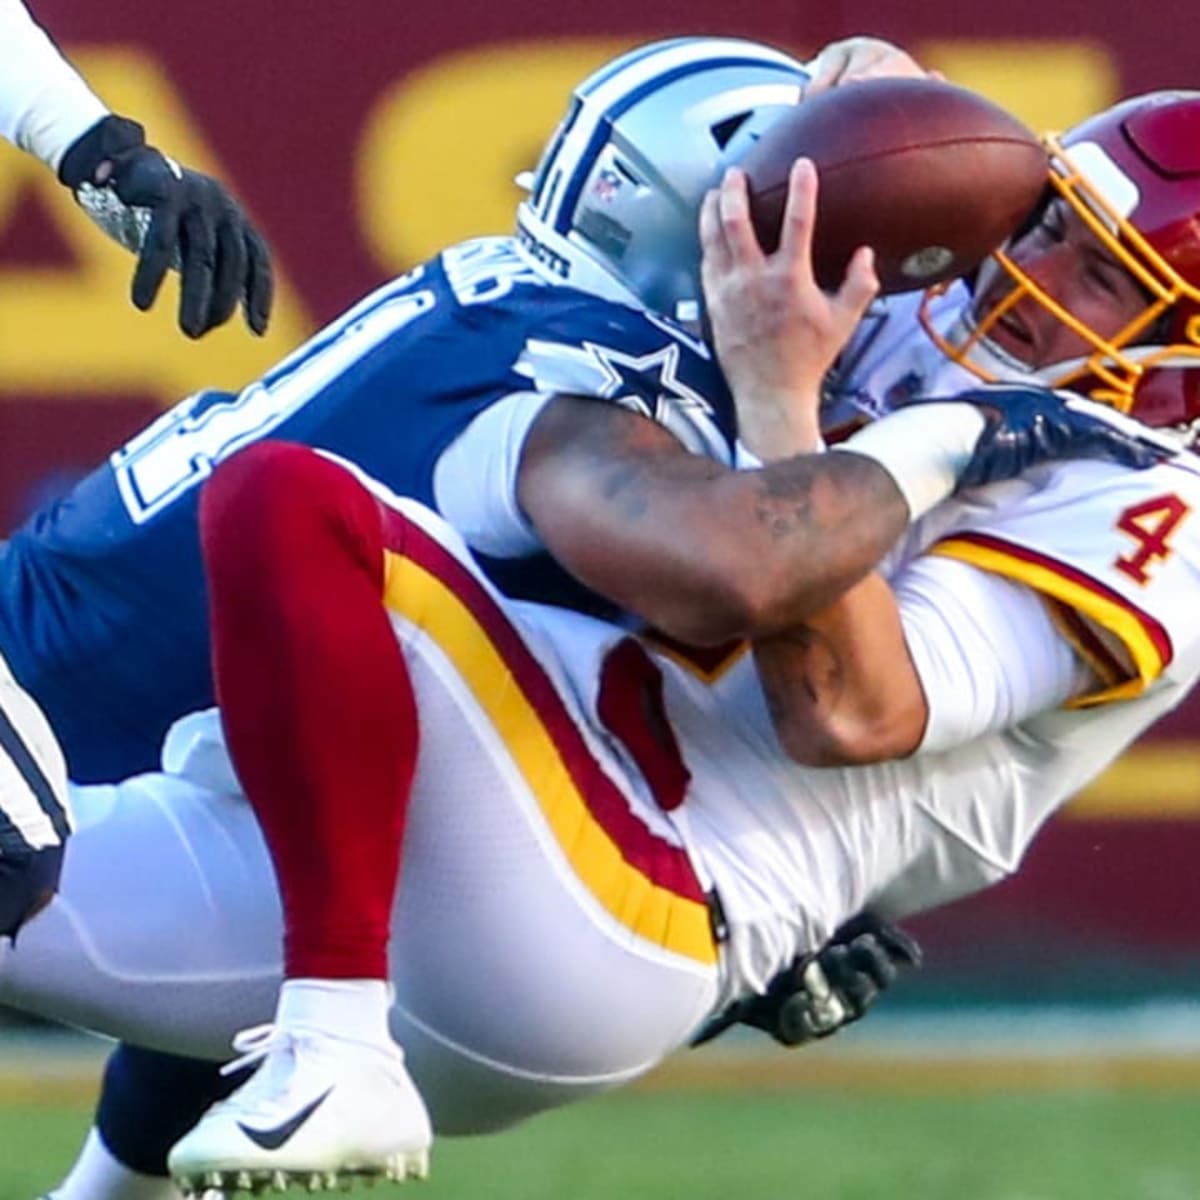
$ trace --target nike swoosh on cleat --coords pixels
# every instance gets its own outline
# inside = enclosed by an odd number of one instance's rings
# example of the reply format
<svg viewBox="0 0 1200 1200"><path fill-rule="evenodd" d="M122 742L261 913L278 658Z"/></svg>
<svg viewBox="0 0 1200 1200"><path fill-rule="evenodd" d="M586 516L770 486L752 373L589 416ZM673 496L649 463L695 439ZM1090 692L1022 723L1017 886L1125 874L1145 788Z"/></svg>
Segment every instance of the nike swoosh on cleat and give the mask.
<svg viewBox="0 0 1200 1200"><path fill-rule="evenodd" d="M250 1140L265 1150L275 1150L284 1145L313 1114L327 1098L333 1089L332 1085L326 1091L304 1106L284 1122L274 1127L266 1129L256 1129L239 1122L238 1127Z"/></svg>

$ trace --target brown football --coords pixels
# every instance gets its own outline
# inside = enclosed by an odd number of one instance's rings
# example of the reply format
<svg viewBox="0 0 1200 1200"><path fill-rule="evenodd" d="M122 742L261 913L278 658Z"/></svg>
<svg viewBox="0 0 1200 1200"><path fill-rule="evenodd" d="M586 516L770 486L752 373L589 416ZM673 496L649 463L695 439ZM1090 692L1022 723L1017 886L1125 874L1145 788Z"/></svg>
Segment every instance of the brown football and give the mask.
<svg viewBox="0 0 1200 1200"><path fill-rule="evenodd" d="M1048 181L1047 153L1035 135L1011 114L972 90L922 77L856 81L806 99L771 125L738 163L748 174L753 222L763 248L774 251L778 243L790 167L799 156L811 158L818 170L818 201L813 253L815 277L824 288L837 288L854 248L867 243L876 251L876 267L884 293L917 290L969 272L1014 232L1033 209Z"/></svg>

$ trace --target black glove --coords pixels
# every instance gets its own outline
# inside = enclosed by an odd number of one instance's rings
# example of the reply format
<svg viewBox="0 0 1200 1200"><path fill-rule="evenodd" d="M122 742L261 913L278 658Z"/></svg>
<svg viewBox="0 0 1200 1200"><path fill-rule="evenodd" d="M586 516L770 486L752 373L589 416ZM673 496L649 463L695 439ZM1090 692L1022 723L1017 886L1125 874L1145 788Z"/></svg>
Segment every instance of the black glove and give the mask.
<svg viewBox="0 0 1200 1200"><path fill-rule="evenodd" d="M1101 459L1140 469L1160 462L1178 447L1158 432L1104 404L1067 392L1029 385L1006 384L969 390L952 398L976 405L983 413L987 425L959 482L959 487L970 487L1014 478L1028 468L1044 461L1067 459Z"/></svg>
<svg viewBox="0 0 1200 1200"><path fill-rule="evenodd" d="M918 943L902 929L888 924L867 912L840 927L818 953L799 957L770 981L766 993L739 1001L709 1021L691 1041L692 1047L706 1043L737 1023L763 1029L780 1044L791 1047L829 1036L861 1017L898 976L901 967L919 967L923 958Z"/></svg>
<svg viewBox="0 0 1200 1200"><path fill-rule="evenodd" d="M228 320L242 299L247 324L256 335L266 332L273 292L270 255L266 243L219 181L182 167L145 142L143 127L127 118L109 115L92 127L68 149L60 164L58 176L103 228L139 255L130 293L135 306L144 311L154 303L168 268L174 265L181 273L179 325L190 337L198 337ZM111 211L99 212L107 198Z"/></svg>

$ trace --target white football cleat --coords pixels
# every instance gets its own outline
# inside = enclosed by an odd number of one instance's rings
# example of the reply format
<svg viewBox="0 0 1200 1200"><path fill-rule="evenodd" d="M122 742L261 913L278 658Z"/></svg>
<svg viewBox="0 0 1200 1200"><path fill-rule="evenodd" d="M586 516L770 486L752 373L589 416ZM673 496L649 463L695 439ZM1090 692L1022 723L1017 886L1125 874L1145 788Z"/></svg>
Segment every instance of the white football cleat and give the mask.
<svg viewBox="0 0 1200 1200"><path fill-rule="evenodd" d="M244 1056L229 1065L228 1072L262 1059L257 1072L227 1099L214 1105L172 1149L167 1162L171 1175L185 1195L201 1195L208 1189L231 1196L239 1192L257 1193L297 1183L311 1191L346 1187L357 1180L425 1178L433 1133L425 1105L406 1069L402 1051L395 1044L356 1041L305 1027L264 1026L239 1033L233 1045Z"/></svg>

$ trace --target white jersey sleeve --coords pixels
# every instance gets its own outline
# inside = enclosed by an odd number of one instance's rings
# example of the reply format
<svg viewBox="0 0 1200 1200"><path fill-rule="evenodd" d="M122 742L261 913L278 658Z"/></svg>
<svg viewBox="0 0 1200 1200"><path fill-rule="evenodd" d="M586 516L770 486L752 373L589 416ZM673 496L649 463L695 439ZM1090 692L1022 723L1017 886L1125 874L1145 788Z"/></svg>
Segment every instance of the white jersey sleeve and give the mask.
<svg viewBox="0 0 1200 1200"><path fill-rule="evenodd" d="M43 160L52 170L56 170L66 149L109 111L61 54L46 33L34 21L21 0L0 0L0 135Z"/></svg>
<svg viewBox="0 0 1200 1200"><path fill-rule="evenodd" d="M517 498L518 474L524 440L538 415L553 396L549 393L532 391L513 394L482 411L440 456L434 470L434 493L437 509L476 551L500 557L518 557L542 550L541 539L520 508Z"/></svg>
<svg viewBox="0 0 1200 1200"><path fill-rule="evenodd" d="M922 685L929 715L919 752L945 750L980 735L1006 728L1036 713L1059 706L1093 686L1094 674L1060 635L1042 597L1025 586L944 557L924 556L909 564L891 583L897 599L908 648Z"/></svg>
<svg viewBox="0 0 1200 1200"><path fill-rule="evenodd" d="M1200 582L1200 458L1186 453L1146 471L1134 471L1096 461L1042 467L1017 482L976 490L958 501L950 519L939 516L940 534L928 549L933 554L953 558L1029 587L1045 598L1059 631L1094 670L1099 684L1069 704L1083 707L1136 696L1164 677L1172 682L1191 678L1200 649L1200 625L1194 620Z"/></svg>

